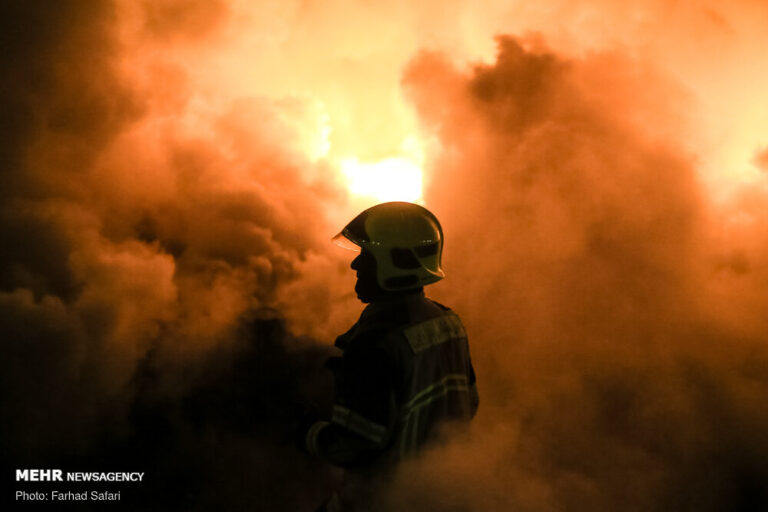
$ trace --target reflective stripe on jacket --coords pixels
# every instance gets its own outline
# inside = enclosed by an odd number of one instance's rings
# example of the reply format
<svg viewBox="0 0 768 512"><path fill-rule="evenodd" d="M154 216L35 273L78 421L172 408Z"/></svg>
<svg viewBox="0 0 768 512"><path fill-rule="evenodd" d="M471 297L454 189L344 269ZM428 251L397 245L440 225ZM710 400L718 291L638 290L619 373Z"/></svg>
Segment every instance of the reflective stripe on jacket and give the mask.
<svg viewBox="0 0 768 512"><path fill-rule="evenodd" d="M312 425L306 440L308 450L337 465L348 467L370 466L375 463L392 464L402 457L415 453L435 436L439 425L450 420L469 421L478 408L478 397L465 329L458 317L449 309L417 293L396 301L369 304L354 327L336 339L336 345L343 350L343 356L334 371L336 379L336 396L332 419Z"/></svg>

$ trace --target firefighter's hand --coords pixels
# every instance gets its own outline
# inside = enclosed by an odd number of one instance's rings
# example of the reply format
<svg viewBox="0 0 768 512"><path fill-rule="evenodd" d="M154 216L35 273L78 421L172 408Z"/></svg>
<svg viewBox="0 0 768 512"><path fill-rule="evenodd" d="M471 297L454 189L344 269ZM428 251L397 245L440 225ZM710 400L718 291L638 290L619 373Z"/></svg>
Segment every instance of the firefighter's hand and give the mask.
<svg viewBox="0 0 768 512"><path fill-rule="evenodd" d="M295 444L300 451L308 453L306 445L306 436L310 428L318 420L314 415L306 414L300 419L299 419L293 427L293 436Z"/></svg>

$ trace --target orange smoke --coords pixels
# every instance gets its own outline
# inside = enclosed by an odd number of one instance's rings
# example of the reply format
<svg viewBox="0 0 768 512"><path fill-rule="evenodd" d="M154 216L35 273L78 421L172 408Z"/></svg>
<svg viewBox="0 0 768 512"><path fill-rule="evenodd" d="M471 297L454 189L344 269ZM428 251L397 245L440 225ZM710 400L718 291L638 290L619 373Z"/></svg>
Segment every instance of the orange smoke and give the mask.
<svg viewBox="0 0 768 512"><path fill-rule="evenodd" d="M452 510L461 505L473 510L612 510L683 509L695 502L708 509L745 507L768 498L757 482L765 478L768 444L758 432L768 419L758 404L768 398L765 364L768 360L766 272L765 187L748 186L725 207L714 203L684 142L665 125L663 139L652 119L666 111L646 99L678 94L630 57L592 55L577 59L560 56L538 39L500 38L497 62L461 71L439 54L424 54L413 61L404 80L427 128L438 133L444 150L433 164L447 179L433 186L425 198L443 220L448 237L446 262L455 285L439 289L441 298L459 309L474 336L473 355L484 378L483 406L471 437L406 466L388 499L393 511L415 499L431 509ZM623 84L621 89L596 96L600 84Z"/></svg>
<svg viewBox="0 0 768 512"><path fill-rule="evenodd" d="M428 290L458 311L468 326L483 399L472 436L428 454L398 475L382 501L392 509L469 510L723 510L766 504L768 365L768 185L765 171L768 116L765 2L745 0L718 6L703 0L670 3L659 0L511 2L384 2L139 1L17 2L4 7L0 155L0 322L5 336L2 373L4 447L18 466L91 462L102 469L158 467L158 478L146 492L147 501L166 500L169 482L192 482L186 508L247 507L257 494L273 510L311 509L325 494L334 474L296 453L286 432L298 409L323 396L329 382L320 367L334 336L350 325L358 311L347 254L337 253L328 240L359 210L381 200L403 199L425 203L444 223L446 280Z"/></svg>

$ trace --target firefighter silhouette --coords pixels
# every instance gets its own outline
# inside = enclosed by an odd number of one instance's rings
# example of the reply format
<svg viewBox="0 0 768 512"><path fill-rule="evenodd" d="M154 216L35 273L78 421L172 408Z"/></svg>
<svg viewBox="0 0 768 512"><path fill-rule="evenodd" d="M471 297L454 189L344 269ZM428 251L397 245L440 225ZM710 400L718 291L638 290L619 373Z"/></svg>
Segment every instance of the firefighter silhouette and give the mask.
<svg viewBox="0 0 768 512"><path fill-rule="evenodd" d="M439 221L430 211L418 205L404 202L388 202L371 207L354 218L334 239L337 244L360 251L350 265L357 274L355 290L359 299L367 305L356 323L334 343L344 354L325 363L335 376L335 394L332 417L304 423L300 431L300 444L308 452L345 469L345 485L319 510L369 510L376 485L403 459L414 455L436 437L439 427L450 422L464 424L473 418L478 406L478 397L465 329L458 316L445 306L426 298L423 287L441 280L445 275L441 266L443 235Z"/></svg>

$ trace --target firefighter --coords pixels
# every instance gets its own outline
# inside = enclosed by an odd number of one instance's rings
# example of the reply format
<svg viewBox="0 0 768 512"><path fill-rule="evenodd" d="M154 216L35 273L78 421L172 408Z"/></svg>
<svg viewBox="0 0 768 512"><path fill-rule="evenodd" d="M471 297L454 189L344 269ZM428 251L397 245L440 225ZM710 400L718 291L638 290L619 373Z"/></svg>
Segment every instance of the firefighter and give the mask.
<svg viewBox="0 0 768 512"><path fill-rule="evenodd" d="M334 343L344 354L325 363L335 376L335 399L331 418L306 423L300 434L304 450L346 470L347 484L321 510L368 510L372 498L373 483L384 479L400 460L413 455L438 436L438 426L450 423L466 424L474 416L478 406L478 397L465 329L457 315L448 308L425 297L423 287L443 279L441 264L443 233L437 218L428 210L418 205L404 202L388 202L365 210L351 221L333 240L340 245L360 251L350 265L357 275L355 290L358 298L367 305L356 323Z"/></svg>

